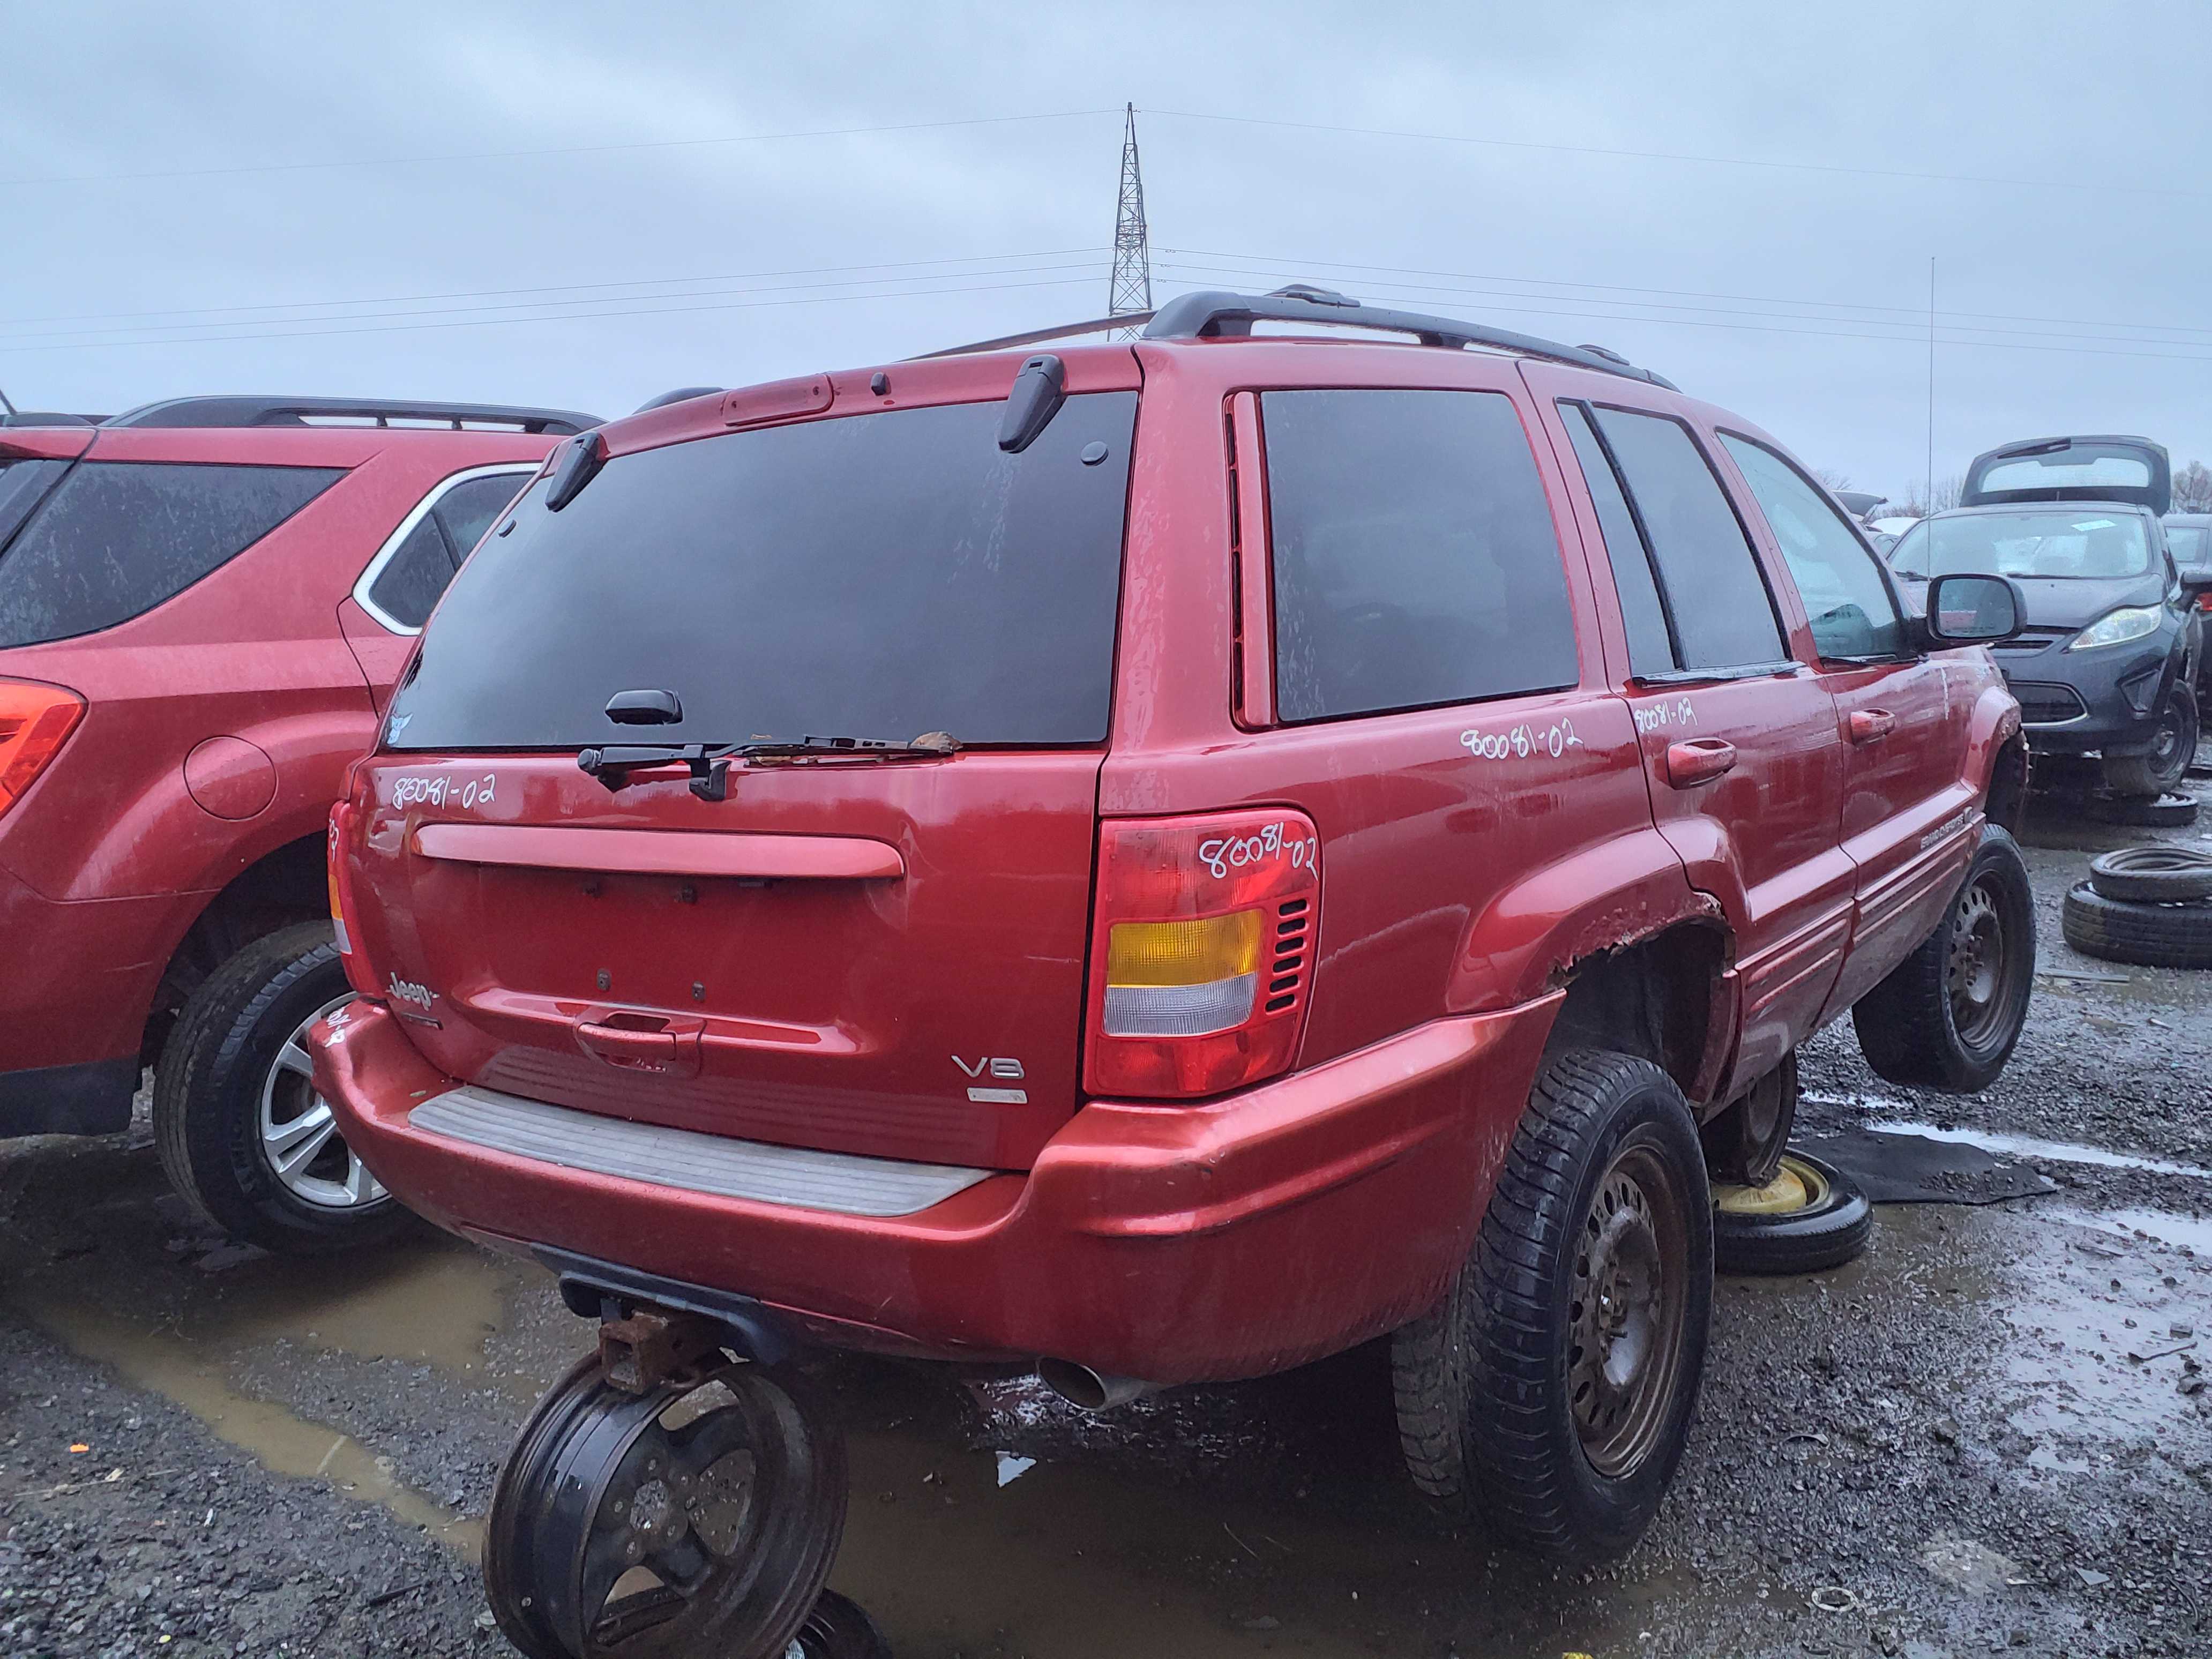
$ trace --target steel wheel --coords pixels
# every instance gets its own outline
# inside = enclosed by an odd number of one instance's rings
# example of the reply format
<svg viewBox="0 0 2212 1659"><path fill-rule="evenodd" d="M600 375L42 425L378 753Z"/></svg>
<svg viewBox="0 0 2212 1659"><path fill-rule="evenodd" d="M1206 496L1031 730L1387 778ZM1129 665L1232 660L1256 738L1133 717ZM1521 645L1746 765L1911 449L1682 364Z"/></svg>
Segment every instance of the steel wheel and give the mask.
<svg viewBox="0 0 2212 1659"><path fill-rule="evenodd" d="M1602 1177L1582 1232L1576 1265L1569 1354L1569 1389L1575 1425L1584 1455L1597 1473L1616 1480L1634 1472L1657 1443L1674 1390L1681 1357L1687 1274L1686 1201L1665 1161L1649 1146L1632 1143L1620 1152Z"/></svg>
<svg viewBox="0 0 2212 1659"><path fill-rule="evenodd" d="M303 1202L329 1210L363 1210L391 1201L389 1194L338 1134L331 1109L315 1089L304 1038L314 1024L355 999L350 991L324 1004L299 1024L280 1050L263 1085L258 1120L261 1152L277 1183Z"/></svg>
<svg viewBox="0 0 2212 1659"><path fill-rule="evenodd" d="M1986 1047L2009 1018L2019 974L2017 954L2012 948L1999 896L1990 876L1983 876L1969 883L1960 896L1951 939L1945 984L1959 1040L1971 1047Z"/></svg>
<svg viewBox="0 0 2212 1659"><path fill-rule="evenodd" d="M484 1551L488 1600L507 1639L532 1659L678 1659L678 1656L784 1654L817 1598L841 1535L847 1494L842 1442L757 1366L716 1361L639 1395L605 1383L595 1355L575 1368L542 1400L500 1472Z"/></svg>

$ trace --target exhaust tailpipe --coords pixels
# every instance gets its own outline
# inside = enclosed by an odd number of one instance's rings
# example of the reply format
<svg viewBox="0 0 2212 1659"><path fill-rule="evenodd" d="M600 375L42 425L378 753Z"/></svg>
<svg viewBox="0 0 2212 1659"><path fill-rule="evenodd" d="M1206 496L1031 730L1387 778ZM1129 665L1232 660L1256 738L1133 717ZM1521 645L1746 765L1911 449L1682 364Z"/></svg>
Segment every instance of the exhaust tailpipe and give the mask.
<svg viewBox="0 0 2212 1659"><path fill-rule="evenodd" d="M1035 1370L1040 1381L1059 1397L1087 1412L1102 1412L1129 1402L1154 1390L1158 1385L1138 1379L1100 1372L1075 1362L1046 1358L1039 1360Z"/></svg>

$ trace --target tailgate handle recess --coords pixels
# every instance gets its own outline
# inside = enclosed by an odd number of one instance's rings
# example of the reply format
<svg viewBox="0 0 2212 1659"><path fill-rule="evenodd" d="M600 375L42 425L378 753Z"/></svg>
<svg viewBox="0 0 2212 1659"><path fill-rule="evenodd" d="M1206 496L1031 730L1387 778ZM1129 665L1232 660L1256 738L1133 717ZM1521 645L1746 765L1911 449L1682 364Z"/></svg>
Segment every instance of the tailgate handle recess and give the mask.
<svg viewBox="0 0 2212 1659"><path fill-rule="evenodd" d="M580 1018L572 1028L579 1047L586 1054L605 1063L622 1068L683 1076L696 1075L700 1065L700 1029L696 1024L678 1027L658 1017L616 1013L598 1018Z"/></svg>

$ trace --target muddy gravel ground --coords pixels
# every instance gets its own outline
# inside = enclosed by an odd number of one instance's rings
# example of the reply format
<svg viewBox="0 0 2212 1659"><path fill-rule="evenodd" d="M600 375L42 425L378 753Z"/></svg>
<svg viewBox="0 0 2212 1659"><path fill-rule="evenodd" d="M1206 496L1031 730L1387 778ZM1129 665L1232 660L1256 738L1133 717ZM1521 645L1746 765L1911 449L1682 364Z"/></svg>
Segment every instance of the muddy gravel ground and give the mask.
<svg viewBox="0 0 2212 1659"><path fill-rule="evenodd" d="M2092 849L2134 837L2040 806L2027 835L2042 913L2041 966L2030 1034L2000 1084L1972 1099L1914 1096L1868 1073L1844 1022L1805 1054L1808 1127L1905 1122L2003 1143L2059 1184L2051 1195L1989 1206L1885 1206L1863 1261L1811 1279L1722 1281L1699 1424L1657 1526L1626 1561L1589 1574L1540 1568L1432 1522L1397 1466L1383 1354L1372 1348L1261 1384L1176 1391L1086 1419L1022 1378L845 1359L817 1369L850 1438L854 1501L833 1583L872 1611L902 1659L1192 1655L1447 1656L2212 1654L2212 976L2119 968L2076 957L2058 942L2057 903ZM523 1413L591 1338L537 1269L428 1233L369 1259L278 1261L204 1236L165 1189L143 1128L109 1140L0 1145L0 1652L9 1656L503 1655L475 1566L495 1469Z"/></svg>

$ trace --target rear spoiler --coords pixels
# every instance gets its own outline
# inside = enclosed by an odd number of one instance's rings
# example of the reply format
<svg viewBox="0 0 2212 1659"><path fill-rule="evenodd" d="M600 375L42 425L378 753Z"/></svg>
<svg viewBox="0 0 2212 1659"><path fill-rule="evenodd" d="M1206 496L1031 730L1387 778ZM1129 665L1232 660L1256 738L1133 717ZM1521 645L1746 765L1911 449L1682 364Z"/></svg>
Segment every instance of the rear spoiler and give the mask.
<svg viewBox="0 0 2212 1659"><path fill-rule="evenodd" d="M2013 442L1976 457L1969 468L1959 505L1970 506L2044 501L2110 501L2143 507L2161 516L2171 510L2171 464L2166 447L2143 436L2102 434L2063 436Z"/></svg>

